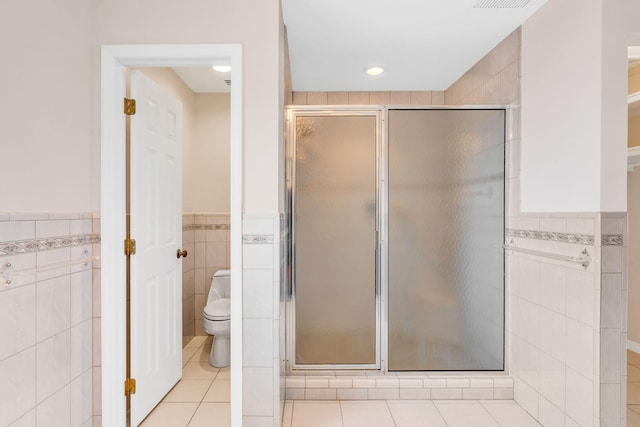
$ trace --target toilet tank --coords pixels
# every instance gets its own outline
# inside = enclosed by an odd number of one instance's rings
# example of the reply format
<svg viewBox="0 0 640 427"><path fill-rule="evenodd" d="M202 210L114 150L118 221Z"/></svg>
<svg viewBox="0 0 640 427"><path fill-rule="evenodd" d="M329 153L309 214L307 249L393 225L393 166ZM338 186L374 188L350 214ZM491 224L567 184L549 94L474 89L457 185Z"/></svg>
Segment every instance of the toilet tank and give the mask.
<svg viewBox="0 0 640 427"><path fill-rule="evenodd" d="M213 300L223 298L230 298L230 270L218 270L212 277L211 287L209 293L207 303Z"/></svg>

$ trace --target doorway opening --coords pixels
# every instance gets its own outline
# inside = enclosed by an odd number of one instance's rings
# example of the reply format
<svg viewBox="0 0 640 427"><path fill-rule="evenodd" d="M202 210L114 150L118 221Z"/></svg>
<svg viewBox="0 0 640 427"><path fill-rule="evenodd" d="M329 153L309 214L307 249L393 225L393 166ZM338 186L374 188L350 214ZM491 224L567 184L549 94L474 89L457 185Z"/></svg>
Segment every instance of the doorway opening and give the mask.
<svg viewBox="0 0 640 427"><path fill-rule="evenodd" d="M126 401L123 391L123 385L127 379L126 370L126 314L126 259L122 250L126 232L126 169L125 118L122 107L126 92L126 69L149 67L210 67L224 62L231 65L231 79L234 83L230 97L230 220L229 255L231 271L231 333L235 337L231 344L231 425L241 425L242 403L242 259L241 219L242 199L242 55L241 45L115 45L102 47L101 178L101 245L102 267L101 271L102 345L102 412L104 425L123 426L127 424Z"/></svg>

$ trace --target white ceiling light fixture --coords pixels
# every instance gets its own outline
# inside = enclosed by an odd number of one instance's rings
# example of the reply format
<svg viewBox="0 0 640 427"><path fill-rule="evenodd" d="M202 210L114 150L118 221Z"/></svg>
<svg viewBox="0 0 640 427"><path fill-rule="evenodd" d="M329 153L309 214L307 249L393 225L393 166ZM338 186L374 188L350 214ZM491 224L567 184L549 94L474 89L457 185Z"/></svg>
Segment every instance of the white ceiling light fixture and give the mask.
<svg viewBox="0 0 640 427"><path fill-rule="evenodd" d="M384 69L380 67L368 67L363 70L367 75L372 76L376 76L380 75L384 73Z"/></svg>
<svg viewBox="0 0 640 427"><path fill-rule="evenodd" d="M231 66L229 65L214 65L212 68L216 71L222 73L226 73L230 71L231 70Z"/></svg>

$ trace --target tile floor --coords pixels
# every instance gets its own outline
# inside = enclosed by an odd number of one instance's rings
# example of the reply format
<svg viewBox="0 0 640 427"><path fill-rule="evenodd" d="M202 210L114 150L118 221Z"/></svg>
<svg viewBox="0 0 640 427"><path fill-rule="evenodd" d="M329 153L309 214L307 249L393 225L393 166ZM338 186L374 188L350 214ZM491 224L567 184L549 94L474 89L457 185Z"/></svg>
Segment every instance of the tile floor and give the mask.
<svg viewBox="0 0 640 427"><path fill-rule="evenodd" d="M147 427L230 427L230 368L217 369L210 366L208 360L212 341L212 337L197 336L192 339L183 350L183 377L147 417L140 426Z"/></svg>
<svg viewBox="0 0 640 427"><path fill-rule="evenodd" d="M390 401L287 401L284 408L283 427L419 427L423 426L436 427L536 427L540 426L529 414L512 400L470 401L423 401Z"/></svg>
<svg viewBox="0 0 640 427"><path fill-rule="evenodd" d="M631 351L627 351L627 427L640 427L640 355Z"/></svg>
<svg viewBox="0 0 640 427"><path fill-rule="evenodd" d="M490 427L536 427L541 426L512 400L469 401L423 401L287 401L284 408L283 427L418 427L422 426L437 427ZM228 427L230 423L230 368L217 369L210 366L208 360L212 337L195 337L183 350L183 377L144 421L142 427ZM627 418L627 427L640 427L640 354L628 351Z"/></svg>

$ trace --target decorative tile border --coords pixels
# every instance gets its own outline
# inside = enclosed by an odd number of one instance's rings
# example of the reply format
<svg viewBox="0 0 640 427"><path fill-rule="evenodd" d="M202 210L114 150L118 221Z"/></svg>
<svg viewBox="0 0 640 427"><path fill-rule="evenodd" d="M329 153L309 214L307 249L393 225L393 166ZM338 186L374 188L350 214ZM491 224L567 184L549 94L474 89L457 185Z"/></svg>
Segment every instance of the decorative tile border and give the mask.
<svg viewBox="0 0 640 427"><path fill-rule="evenodd" d="M183 225L182 229L183 231L198 230L230 230L230 225L226 224L190 224L186 225Z"/></svg>
<svg viewBox="0 0 640 427"><path fill-rule="evenodd" d="M622 246L623 244L623 235L621 234L603 234L601 237L601 245L604 246Z"/></svg>
<svg viewBox="0 0 640 427"><path fill-rule="evenodd" d="M528 238L532 239L570 243L589 245L594 245L595 239L593 235L564 233L543 231L512 229L506 229L506 235L510 237Z"/></svg>
<svg viewBox="0 0 640 427"><path fill-rule="evenodd" d="M6 256L27 253L31 253L49 250L61 248L80 246L90 244L100 243L101 239L99 234L86 234L82 235L73 235L57 237L27 240L0 242L0 256Z"/></svg>
<svg viewBox="0 0 640 427"><path fill-rule="evenodd" d="M243 244L274 244L274 236L265 234L254 234L252 235L243 235Z"/></svg>

